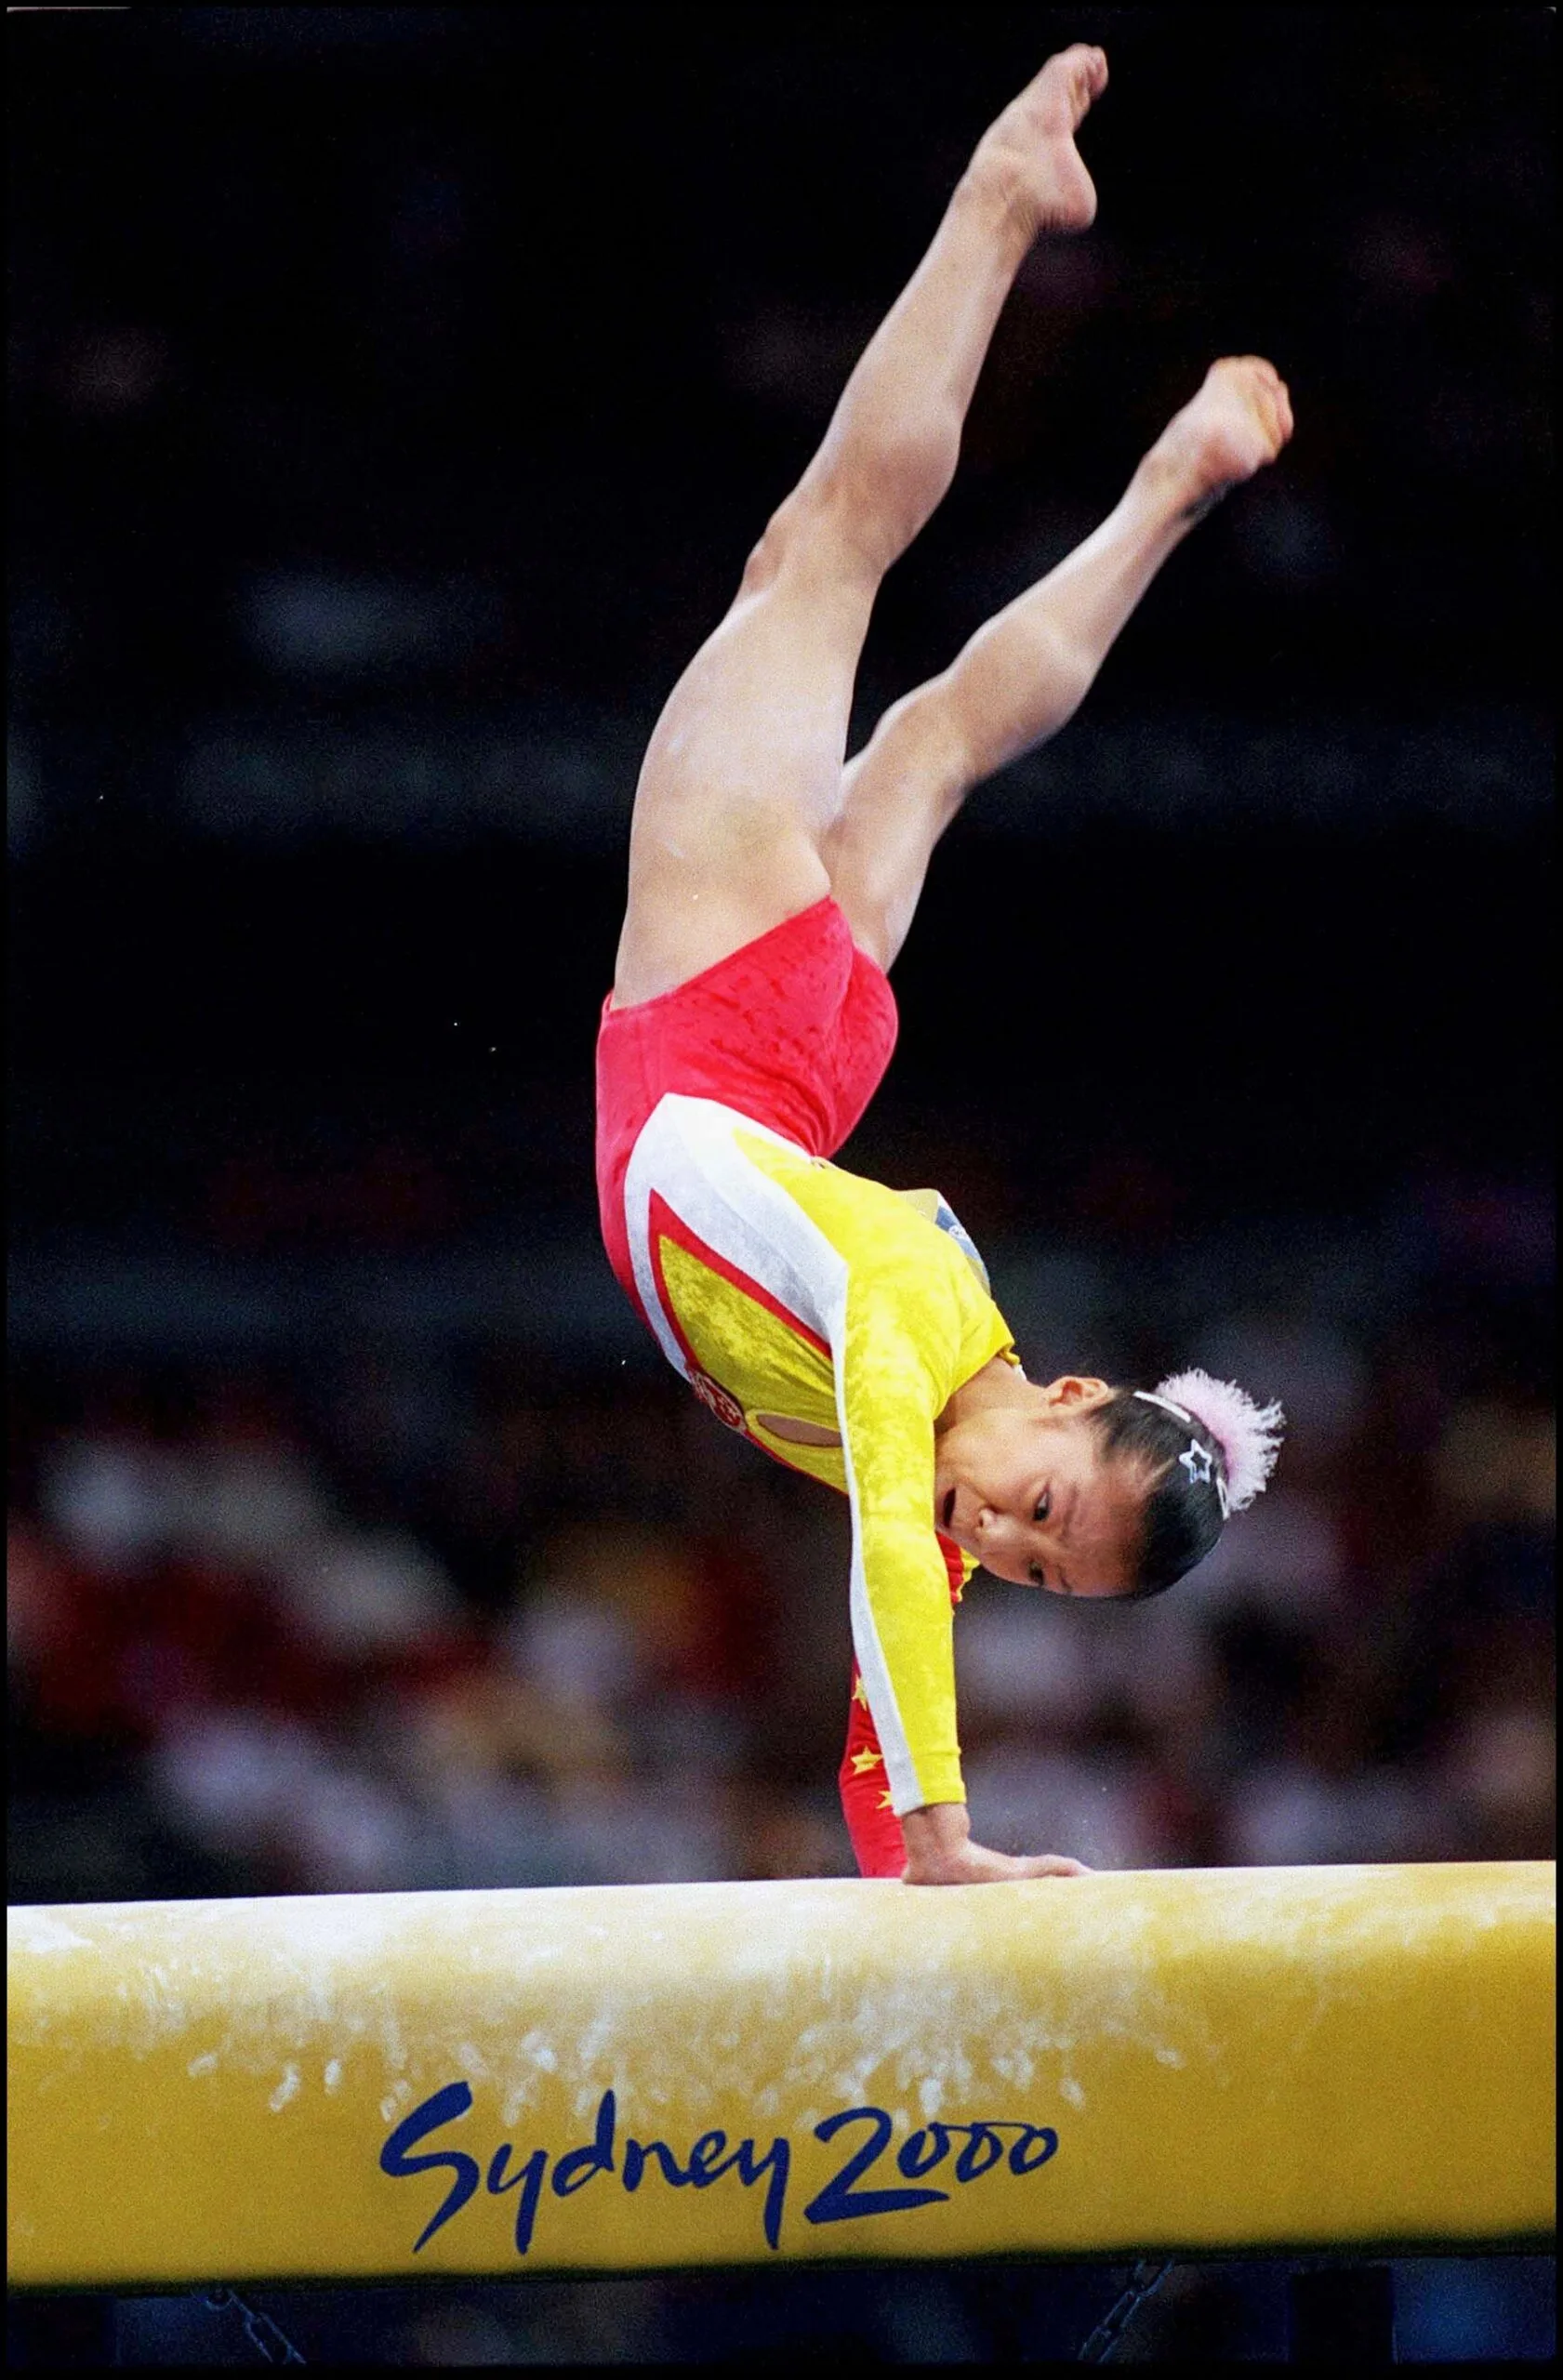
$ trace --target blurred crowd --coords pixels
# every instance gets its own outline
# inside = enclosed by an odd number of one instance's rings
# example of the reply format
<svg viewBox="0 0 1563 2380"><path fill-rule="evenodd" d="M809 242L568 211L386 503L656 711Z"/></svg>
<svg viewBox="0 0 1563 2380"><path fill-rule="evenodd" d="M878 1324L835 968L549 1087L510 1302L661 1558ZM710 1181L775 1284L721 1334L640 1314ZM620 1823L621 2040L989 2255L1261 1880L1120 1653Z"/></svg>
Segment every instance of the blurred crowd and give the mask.
<svg viewBox="0 0 1563 2380"><path fill-rule="evenodd" d="M18 1363L13 1387L8 1654L14 1753L13 1897L115 1897L183 1891L334 1891L851 1873L833 1789L849 1680L845 1506L723 1432L674 1380L620 1361L572 1368L515 1345L437 1349L325 1343L293 1357L83 1364L41 1352ZM1251 1247L1203 1247L1201 1278L1266 1285L1259 1303L1209 1302L1181 1350L1286 1403L1291 1425L1278 1478L1196 1573L1149 1606L1076 1605L976 1576L956 1620L961 1730L974 1831L1001 1848L1056 1848L1103 1867L1546 1857L1554 1829L1551 1583L1554 1431L1532 1276L1546 1261L1533 1200L1492 1190L1439 1210L1414 1302L1342 1285L1325 1311L1280 1296ZM1034 1374L1040 1358L1018 1319L1036 1305L1014 1250L1011 1314Z"/></svg>

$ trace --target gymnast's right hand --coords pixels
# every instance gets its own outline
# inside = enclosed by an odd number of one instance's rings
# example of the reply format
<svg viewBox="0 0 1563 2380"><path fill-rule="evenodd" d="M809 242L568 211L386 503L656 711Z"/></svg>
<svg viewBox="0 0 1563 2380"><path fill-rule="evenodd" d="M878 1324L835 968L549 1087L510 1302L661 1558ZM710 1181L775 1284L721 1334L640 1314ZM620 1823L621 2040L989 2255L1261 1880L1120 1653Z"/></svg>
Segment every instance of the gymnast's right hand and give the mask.
<svg viewBox="0 0 1563 2380"><path fill-rule="evenodd" d="M1059 1855L1014 1857L991 1851L971 1841L967 1807L960 1803L930 1805L904 1814L902 1827L908 1857L902 1881L916 1884L957 1884L1049 1877L1074 1877L1091 1872L1082 1862Z"/></svg>

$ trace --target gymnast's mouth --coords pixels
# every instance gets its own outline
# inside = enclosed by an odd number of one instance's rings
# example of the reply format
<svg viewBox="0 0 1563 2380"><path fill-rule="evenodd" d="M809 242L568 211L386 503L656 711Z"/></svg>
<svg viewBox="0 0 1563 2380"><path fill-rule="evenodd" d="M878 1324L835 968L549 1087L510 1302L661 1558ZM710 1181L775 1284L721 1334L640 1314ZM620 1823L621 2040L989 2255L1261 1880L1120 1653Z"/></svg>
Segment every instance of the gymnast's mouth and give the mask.
<svg viewBox="0 0 1563 2380"><path fill-rule="evenodd" d="M947 1531L951 1527L957 1491L953 1486L947 1492L941 1507L941 1526Z"/></svg>

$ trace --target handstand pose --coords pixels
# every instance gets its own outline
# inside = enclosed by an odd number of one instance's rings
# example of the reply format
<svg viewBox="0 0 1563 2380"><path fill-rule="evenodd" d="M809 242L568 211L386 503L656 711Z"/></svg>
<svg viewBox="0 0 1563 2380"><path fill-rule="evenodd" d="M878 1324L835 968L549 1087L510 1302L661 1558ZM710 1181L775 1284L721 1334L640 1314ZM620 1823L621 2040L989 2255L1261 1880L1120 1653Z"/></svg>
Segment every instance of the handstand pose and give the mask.
<svg viewBox="0 0 1563 2380"><path fill-rule="evenodd" d="M1040 1385L1026 1379L975 1250L935 1192L897 1193L827 1163L860 1117L889 1061L897 1024L887 974L911 923L932 849L974 787L1066 722L1158 568L1212 502L1276 457L1291 430L1288 393L1270 364L1224 358L1145 456L1118 509L1077 551L976 634L949 668L894 705L850 765L843 757L854 674L878 585L940 501L955 472L963 417L1004 296L1034 239L1088 227L1096 201L1074 133L1107 78L1102 51L1077 45L1051 60L980 140L925 258L854 370L819 450L750 554L735 603L675 686L649 744L633 810L628 909L598 1052L598 1171L604 1236L616 1274L674 1367L730 1428L851 1498L854 1698L841 1794L860 1868L929 1884L1080 1873L1068 1858L1007 1858L970 1841L957 1739L951 1602L973 1569L1082 1597L1158 1593L1210 1551L1227 1514L1255 1495L1274 1461L1280 1415L1196 1372L1139 1391L1068 1374Z"/></svg>

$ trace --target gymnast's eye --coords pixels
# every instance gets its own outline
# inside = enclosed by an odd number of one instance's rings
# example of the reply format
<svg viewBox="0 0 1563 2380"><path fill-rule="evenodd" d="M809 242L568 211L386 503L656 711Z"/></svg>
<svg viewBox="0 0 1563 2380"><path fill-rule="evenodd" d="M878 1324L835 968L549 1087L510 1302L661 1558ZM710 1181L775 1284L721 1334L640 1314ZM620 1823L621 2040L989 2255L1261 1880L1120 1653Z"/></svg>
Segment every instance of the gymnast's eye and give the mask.
<svg viewBox="0 0 1563 2380"><path fill-rule="evenodd" d="M1038 1524L1045 1523L1051 1514L1051 1490L1044 1490L1039 1499L1033 1514L1034 1522Z"/></svg>

